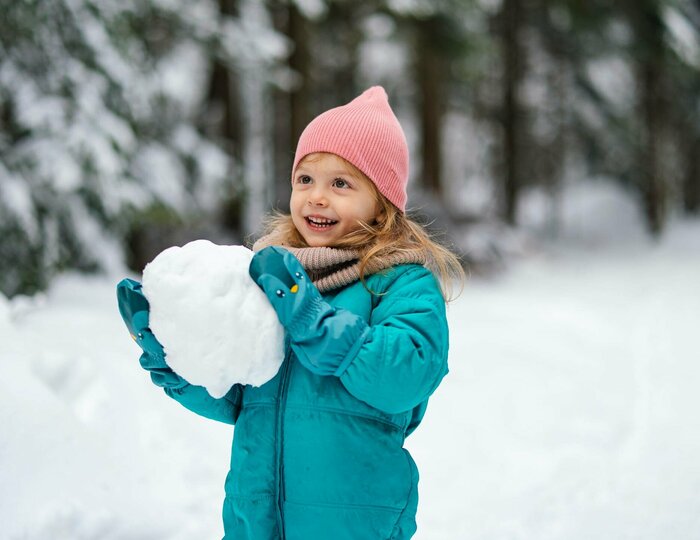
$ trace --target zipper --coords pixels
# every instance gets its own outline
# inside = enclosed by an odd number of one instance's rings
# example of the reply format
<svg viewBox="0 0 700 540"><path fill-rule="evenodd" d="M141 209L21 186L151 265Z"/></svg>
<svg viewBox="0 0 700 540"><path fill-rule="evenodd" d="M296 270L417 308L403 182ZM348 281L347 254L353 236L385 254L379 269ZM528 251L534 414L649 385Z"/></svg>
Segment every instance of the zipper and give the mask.
<svg viewBox="0 0 700 540"><path fill-rule="evenodd" d="M277 461L276 465L277 477L277 516L278 528L280 532L280 540L285 540L285 535L283 510L284 490L283 451L283 418L285 407L289 376L291 369L291 347L287 343L287 348L283 365L283 369L278 392L276 422L276 453Z"/></svg>

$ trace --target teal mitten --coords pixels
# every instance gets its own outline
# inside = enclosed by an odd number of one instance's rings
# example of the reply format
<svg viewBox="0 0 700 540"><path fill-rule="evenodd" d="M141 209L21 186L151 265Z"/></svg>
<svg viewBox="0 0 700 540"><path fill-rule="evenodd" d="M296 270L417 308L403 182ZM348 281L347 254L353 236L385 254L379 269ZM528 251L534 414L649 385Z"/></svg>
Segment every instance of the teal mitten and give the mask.
<svg viewBox="0 0 700 540"><path fill-rule="evenodd" d="M333 307L325 301L296 257L283 248L272 246L263 249L255 254L251 261L249 272L252 278L268 297L289 337L291 345L301 363L315 374L340 376L355 357L369 331L367 323L360 317L346 310Z"/></svg>
<svg viewBox="0 0 700 540"><path fill-rule="evenodd" d="M172 371L165 361L165 353L162 346L149 328L149 304L142 292L142 283L126 278L119 282L117 286L117 295L119 311L132 337L141 348L143 352L140 358L140 363L143 368L149 371L154 384L166 388L181 388L189 383Z"/></svg>

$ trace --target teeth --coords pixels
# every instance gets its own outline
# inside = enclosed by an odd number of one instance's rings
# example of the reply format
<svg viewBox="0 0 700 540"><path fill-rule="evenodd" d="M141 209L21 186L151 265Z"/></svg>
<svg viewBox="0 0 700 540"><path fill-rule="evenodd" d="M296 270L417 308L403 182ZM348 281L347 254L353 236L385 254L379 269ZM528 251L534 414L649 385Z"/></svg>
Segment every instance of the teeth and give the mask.
<svg viewBox="0 0 700 540"><path fill-rule="evenodd" d="M312 223L316 225L322 225L320 226L329 225L335 223L336 223L336 221L324 218L310 217L306 218Z"/></svg>

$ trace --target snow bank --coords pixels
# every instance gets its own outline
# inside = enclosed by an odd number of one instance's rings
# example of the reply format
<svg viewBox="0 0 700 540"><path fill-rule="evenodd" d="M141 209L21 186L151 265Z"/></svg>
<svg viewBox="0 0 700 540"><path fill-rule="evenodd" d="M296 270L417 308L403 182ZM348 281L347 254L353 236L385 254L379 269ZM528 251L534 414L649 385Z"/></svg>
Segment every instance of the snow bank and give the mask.
<svg viewBox="0 0 700 540"><path fill-rule="evenodd" d="M700 307L700 220L672 222L661 242L607 244L584 250L570 242L513 265L511 271L491 279L470 279L462 297L450 306L450 372L431 399L423 424L405 441L420 469L417 540L591 540L697 540L700 527L699 407L700 365L696 358ZM198 417L162 393L138 364L139 348L127 335L113 295L119 276L109 279L64 274L55 281L46 295L3 302L0 334L0 540L191 540L223 537L221 510L230 457L232 426Z"/></svg>
<svg viewBox="0 0 700 540"><path fill-rule="evenodd" d="M284 331L268 299L248 275L248 268L254 252L242 246L220 246L206 240L196 240L181 247L175 246L165 250L146 266L143 275L143 291L151 306L150 327L164 347L167 363L173 370L192 384L204 386L213 397L221 397L236 383L260 386L275 376L281 366L284 355Z"/></svg>
<svg viewBox="0 0 700 540"><path fill-rule="evenodd" d="M134 347L118 330L117 318L105 311L100 315L95 312L108 308L94 296L94 284L82 278L58 280L59 293L52 292L48 301L44 295L16 297L9 302L0 294L0 397L0 536L3 540L50 538L54 540L142 538L161 538L174 535L175 529L160 519L158 511L142 504L144 500L160 499L163 482L149 480L145 472L152 469L153 460L147 451L124 447L124 440L139 440L133 436L139 425L122 430L123 414L130 414L132 424L137 415L128 412L133 406L116 406L123 399L144 408L143 415L148 413L147 404L138 390L123 382L124 361L111 362L112 355L119 352L127 356L112 336L119 335L127 346ZM144 377L134 354L133 380ZM112 298L108 307L116 309ZM56 304L63 307L53 311Z"/></svg>

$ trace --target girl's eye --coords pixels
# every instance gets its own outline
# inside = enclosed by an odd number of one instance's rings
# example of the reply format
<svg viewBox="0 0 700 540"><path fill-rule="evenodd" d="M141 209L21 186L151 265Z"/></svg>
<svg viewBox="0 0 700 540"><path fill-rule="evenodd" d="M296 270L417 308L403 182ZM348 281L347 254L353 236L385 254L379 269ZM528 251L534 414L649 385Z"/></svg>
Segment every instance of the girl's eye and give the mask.
<svg viewBox="0 0 700 540"><path fill-rule="evenodd" d="M338 178L334 180L334 186L341 188L350 188L349 184L345 180L341 178Z"/></svg>
<svg viewBox="0 0 700 540"><path fill-rule="evenodd" d="M311 178L307 175L303 175L299 177L297 181L301 184L307 184L311 182Z"/></svg>

